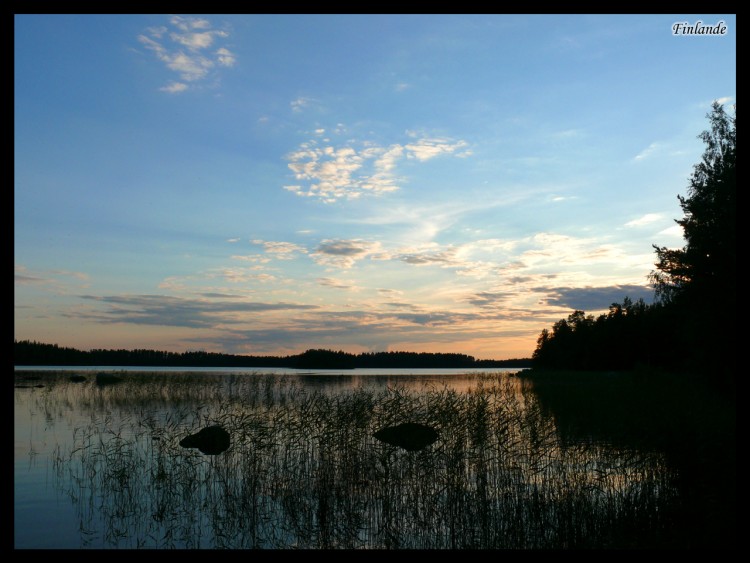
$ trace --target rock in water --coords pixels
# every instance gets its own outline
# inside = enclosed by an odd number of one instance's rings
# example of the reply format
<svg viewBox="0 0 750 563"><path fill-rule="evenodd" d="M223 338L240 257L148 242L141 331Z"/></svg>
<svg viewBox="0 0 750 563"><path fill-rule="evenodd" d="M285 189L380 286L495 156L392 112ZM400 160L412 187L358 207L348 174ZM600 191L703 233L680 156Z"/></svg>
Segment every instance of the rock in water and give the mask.
<svg viewBox="0 0 750 563"><path fill-rule="evenodd" d="M227 450L230 445L230 436L228 432L219 425L204 428L197 433L188 436L181 440L179 445L185 448L197 448L201 453L209 455L217 455Z"/></svg>
<svg viewBox="0 0 750 563"><path fill-rule="evenodd" d="M389 444L400 447L408 451L417 451L422 449L435 442L438 437L438 432L434 429L428 426L416 423L403 423L396 426L387 427L380 430L373 435L376 439Z"/></svg>

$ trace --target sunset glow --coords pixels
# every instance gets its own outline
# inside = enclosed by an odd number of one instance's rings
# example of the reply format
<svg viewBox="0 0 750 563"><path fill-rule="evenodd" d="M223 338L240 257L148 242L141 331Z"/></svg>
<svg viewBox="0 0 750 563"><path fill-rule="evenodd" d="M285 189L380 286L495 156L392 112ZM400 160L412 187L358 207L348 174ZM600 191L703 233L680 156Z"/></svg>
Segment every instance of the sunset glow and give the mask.
<svg viewBox="0 0 750 563"><path fill-rule="evenodd" d="M201 350L239 354L286 355L317 347L353 352L398 350L465 353L482 360L530 357L540 331L579 308L593 314L626 297L652 299L647 277L656 262L652 245L682 247L679 201L704 146L698 137L713 99L730 106L736 102L736 17L731 15L553 16L491 15L15 15L15 174L14 189L15 337L79 348L145 348L174 351ZM673 24L726 24L724 35L673 35Z"/></svg>

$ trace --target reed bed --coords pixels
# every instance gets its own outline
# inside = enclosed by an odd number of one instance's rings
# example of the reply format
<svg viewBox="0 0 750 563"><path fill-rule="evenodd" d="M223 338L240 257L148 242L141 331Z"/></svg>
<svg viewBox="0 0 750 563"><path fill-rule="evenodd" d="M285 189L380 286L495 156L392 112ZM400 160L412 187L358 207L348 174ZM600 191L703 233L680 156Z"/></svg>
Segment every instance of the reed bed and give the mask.
<svg viewBox="0 0 750 563"><path fill-rule="evenodd" d="M659 454L594 443L563 444L552 418L543 412L535 396L508 375L478 375L474 385L466 392L435 385L413 388L397 385L341 390L307 389L291 376L202 377L199 382L175 381L173 374L168 380L146 377L99 389L87 382L67 396L72 408L90 407L89 421L75 429L72 446L58 447L52 459L58 486L76 506L82 547L138 548L369 549L535 549L653 547L672 532L671 514L680 508L673 475ZM420 422L439 431L438 441L419 451L407 451L374 439L376 430L404 422ZM214 423L225 427L232 437L228 451L212 457L177 445L182 437ZM59 386L77 385L60 380Z"/></svg>

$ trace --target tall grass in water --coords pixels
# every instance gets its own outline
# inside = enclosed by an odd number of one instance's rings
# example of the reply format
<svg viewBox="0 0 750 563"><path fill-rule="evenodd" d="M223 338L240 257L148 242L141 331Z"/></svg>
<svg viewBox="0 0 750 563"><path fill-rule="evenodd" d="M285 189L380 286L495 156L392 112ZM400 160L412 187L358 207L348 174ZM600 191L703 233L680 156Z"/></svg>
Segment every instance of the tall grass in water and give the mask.
<svg viewBox="0 0 750 563"><path fill-rule="evenodd" d="M199 400L166 410L149 403L110 417L92 416L90 424L77 431L73 448L57 451L55 466L60 484L77 507L83 545L92 547L281 548L431 548L547 549L581 547L634 547L657 544L676 502L672 478L659 455L587 443L564 445L551 418L544 414L534 394L522 393L516 378L480 375L467 393L436 386L415 390L400 386L333 392L310 391L284 378L268 376L234 380L231 394L225 383L214 382L218 402ZM403 422L420 422L438 430L439 440L422 450L411 452L380 442L372 436L378 429ZM228 451L213 457L177 445L183 436L211 424L220 424L230 432L232 443Z"/></svg>
<svg viewBox="0 0 750 563"><path fill-rule="evenodd" d="M523 385L537 397L545 415L554 417L563 444L609 442L610 448L631 451L659 451L676 477L674 484L683 502L672 517L674 529L680 532L673 542L683 547L710 548L731 548L736 541L736 405L734 396L715 384L709 373L700 378L658 372L642 368L631 373L534 372L530 378L523 378ZM661 538L664 543L668 532L664 530Z"/></svg>

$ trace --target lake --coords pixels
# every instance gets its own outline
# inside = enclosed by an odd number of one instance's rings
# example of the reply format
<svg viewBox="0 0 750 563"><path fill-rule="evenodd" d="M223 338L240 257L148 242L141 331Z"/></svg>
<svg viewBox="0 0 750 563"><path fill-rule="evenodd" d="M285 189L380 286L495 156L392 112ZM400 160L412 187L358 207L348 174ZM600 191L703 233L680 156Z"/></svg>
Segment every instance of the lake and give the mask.
<svg viewBox="0 0 750 563"><path fill-rule="evenodd" d="M513 374L520 370L383 370L305 371L286 369L59 367L16 367L14 405L14 548L128 549L132 548L325 549L538 549L665 546L675 533L673 516L683 507L677 484L678 474L658 449L615 443L602 436L572 438L559 432L554 415L541 405L531 383ZM219 424L231 437L229 448L214 455L179 445L186 436ZM407 422L435 433L428 444L408 447L379 439L375 434Z"/></svg>

